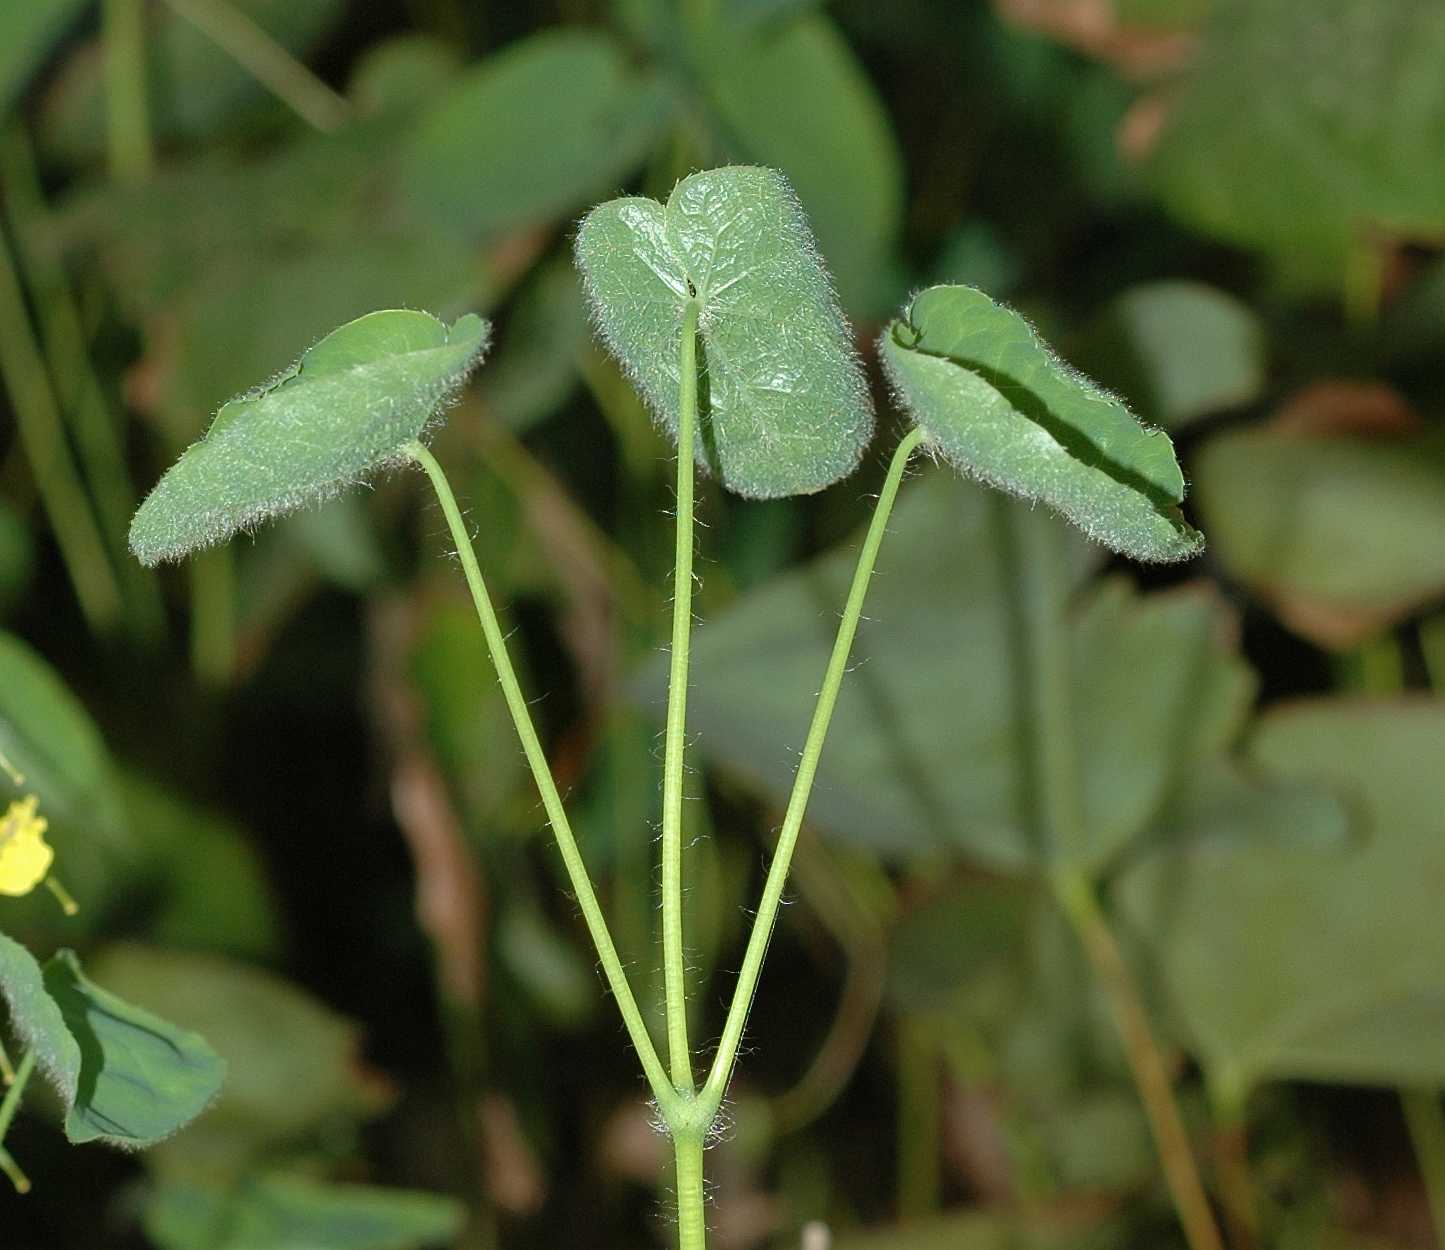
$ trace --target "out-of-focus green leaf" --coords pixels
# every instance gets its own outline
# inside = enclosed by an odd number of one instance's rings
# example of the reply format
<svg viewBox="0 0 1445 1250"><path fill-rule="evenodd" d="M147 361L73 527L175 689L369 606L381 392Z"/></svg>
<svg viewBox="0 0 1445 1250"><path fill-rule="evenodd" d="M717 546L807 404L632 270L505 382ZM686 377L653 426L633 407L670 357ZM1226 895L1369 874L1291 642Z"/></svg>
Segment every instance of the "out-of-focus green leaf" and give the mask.
<svg viewBox="0 0 1445 1250"><path fill-rule="evenodd" d="M156 136L169 141L192 141L206 138L264 110L282 108L250 72L200 28L164 4L147 11L152 24L146 40L148 109ZM44 99L38 133L49 154L76 164L100 158L106 143L103 52L98 39L75 54ZM302 55L317 44L344 13L344 0L310 0L302 5L285 0L226 0L227 4L293 54Z"/></svg>
<svg viewBox="0 0 1445 1250"><path fill-rule="evenodd" d="M1370 704L1317 700L1265 716L1251 742L1251 758L1281 776L1332 783L1354 801L1365 825L1359 844L1330 850L1232 841L1193 843L1142 862L1120 884L1127 917L1160 969L1167 994L1215 1084L1235 1097L1265 1078L1415 1086L1445 1086L1445 1053L1438 1042L1445 1024L1445 938L1438 923L1440 882L1445 875L1445 795L1439 756L1445 737L1445 705L1424 700Z"/></svg>
<svg viewBox="0 0 1445 1250"><path fill-rule="evenodd" d="M694 297L699 303L698 335L700 384L698 460L734 492L757 499L818 491L854 471L873 431L870 395L847 329L814 248L807 221L782 174L755 167L731 167L694 174L678 183L665 206L647 198L624 198L601 205L586 216L576 241L577 256L602 335L662 424L675 436L679 399L679 355L684 309Z"/></svg>
<svg viewBox="0 0 1445 1250"><path fill-rule="evenodd" d="M385 573L385 562L366 511L356 497L344 494L316 508L304 509L285 519L283 526L327 578L340 587L360 593L375 585Z"/></svg>
<svg viewBox="0 0 1445 1250"><path fill-rule="evenodd" d="M658 80L631 69L623 49L602 32L576 29L545 32L514 45L461 78L423 115L407 145L404 177L407 191L419 212L449 229L474 239L562 217L618 185L643 157L668 113L667 98Z"/></svg>
<svg viewBox="0 0 1445 1250"><path fill-rule="evenodd" d="M1036 893L1011 882L986 880L969 882L909 911L889 932L888 989L889 999L902 1011L925 1011L937 1009L957 987L967 984L984 965L1016 955L1021 950L1031 907L1036 903Z"/></svg>
<svg viewBox="0 0 1445 1250"><path fill-rule="evenodd" d="M844 682L810 808L811 818L834 834L893 855L955 848L1011 872L1028 872L1060 860L1096 871L1161 816L1173 794L1201 761L1220 754L1241 726L1254 688L1249 671L1231 650L1231 619L1216 598L1199 588L1141 598L1121 580L1108 581L1084 598L1070 617L1072 700L1085 829L1083 846L1046 846L1033 799L1036 771L1030 718L1028 637L1040 624L1029 617L1020 589L1024 526L1066 546L1053 604L1061 612L1091 567L1092 549L1045 513L936 473L907 490L896 511L854 650L855 668ZM774 793L786 794L855 557L844 549L743 599L733 611L699 631L692 651L696 684L689 702L701 749Z"/></svg>
<svg viewBox="0 0 1445 1250"><path fill-rule="evenodd" d="M1445 55L1445 12L1435 0L1325 0L1303 5L1293 0L1218 0L1196 68L1172 107L1152 164L1154 177L1167 204L1184 219L1218 236L1277 255L1297 277L1339 283L1348 254L1379 230L1397 236L1438 237L1445 225L1445 81L1437 71Z"/></svg>
<svg viewBox="0 0 1445 1250"><path fill-rule="evenodd" d="M45 815L112 838L126 826L114 783L111 765L103 740L87 712L45 660L21 639L0 631L0 751L24 777L24 788L39 797Z"/></svg>
<svg viewBox="0 0 1445 1250"><path fill-rule="evenodd" d="M368 49L358 58L347 90L360 111L369 116L409 110L431 100L445 86L456 78L463 66L462 54L454 45L430 35L412 33L391 37Z"/></svg>
<svg viewBox="0 0 1445 1250"><path fill-rule="evenodd" d="M416 439L479 361L488 343L488 324L471 314L448 326L425 313L406 311L375 312L339 328L308 350L292 368L258 392L236 398L222 408L204 439L193 445L167 473L138 510L129 535L132 549L145 565L180 558L278 514L322 501L379 469L396 462L408 442Z"/></svg>
<svg viewBox="0 0 1445 1250"><path fill-rule="evenodd" d="M466 819L466 826L473 836L487 840L495 838L503 822L503 809L527 773L525 759L514 745L516 733L481 637L472 605L458 600L442 600L431 609L414 644L408 669L421 699L427 737Z"/></svg>
<svg viewBox="0 0 1445 1250"><path fill-rule="evenodd" d="M930 285L964 285L986 290L997 296L1006 296L1017 286L1023 275L1023 263L1016 250L991 223L983 219L969 219L959 226L945 243L930 272Z"/></svg>
<svg viewBox="0 0 1445 1250"><path fill-rule="evenodd" d="M1265 373L1265 343L1263 325L1245 305L1218 289L1190 281L1159 281L1130 288L1109 305L1081 343L1076 355L1092 376L1127 398L1142 417L1173 431L1221 409L1248 403L1261 393Z"/></svg>
<svg viewBox="0 0 1445 1250"><path fill-rule="evenodd" d="M278 953L280 913L259 857L240 829L214 812L194 806L150 781L130 774L122 777L121 793L136 843L146 858L145 873L156 883L157 903L146 930L153 941L182 948L261 958Z"/></svg>
<svg viewBox="0 0 1445 1250"><path fill-rule="evenodd" d="M206 1109L219 1093L227 1066L201 1035L186 1031L98 986L84 975L74 954L62 950L47 963L44 973L45 988L57 1004L81 1057L74 1092L66 1090L66 1136L73 1142L103 1141L127 1148L146 1148L172 1135Z"/></svg>
<svg viewBox="0 0 1445 1250"><path fill-rule="evenodd" d="M1119 1229L1099 1226L1090 1219L1009 1217L987 1213L970 1212L929 1221L909 1223L875 1232L840 1237L835 1243L836 1250L1103 1250L1121 1245Z"/></svg>
<svg viewBox="0 0 1445 1250"><path fill-rule="evenodd" d="M477 388L492 414L515 433L522 434L553 413L564 403L577 385L579 361L590 340L586 307L573 269L558 260L543 267L522 290L509 313L496 352Z"/></svg>
<svg viewBox="0 0 1445 1250"><path fill-rule="evenodd" d="M68 26L84 11L91 0L26 0L4 6L0 11L0 119L8 113L15 100L25 88L32 74Z"/></svg>
<svg viewBox="0 0 1445 1250"><path fill-rule="evenodd" d="M1185 495L1184 480L1167 433L1143 427L1123 404L1068 368L1046 347L1023 318L969 286L932 287L914 298L905 316L890 325L879 342L882 360L901 401L931 441L958 470L1014 495L1048 504L1102 544L1140 560L1178 561L1202 549L1203 538L1186 524L1178 508Z"/></svg>
<svg viewBox="0 0 1445 1250"><path fill-rule="evenodd" d="M1270 602L1291 627L1326 645L1347 647L1411 614L1441 593L1445 578L1445 438L1438 434L1394 440L1312 436L1288 430L1261 427L1223 434L1205 445L1195 464L1198 506L1225 569Z"/></svg>
<svg viewBox="0 0 1445 1250"><path fill-rule="evenodd" d="M24 592L30 578L34 561L34 544L28 528L17 513L4 501L0 499L0 612L8 609Z"/></svg>
<svg viewBox="0 0 1445 1250"><path fill-rule="evenodd" d="M453 1199L425 1193L357 1185L329 1184L298 1175L273 1174L247 1179L229 1191L181 1182L162 1182L148 1198L144 1214L145 1233L163 1250L408 1250L455 1240L465 1221L465 1209Z"/></svg>
<svg viewBox="0 0 1445 1250"><path fill-rule="evenodd" d="M75 1101L82 1063L80 1047L68 1028L60 1007L47 989L42 969L27 949L4 934L0 934L0 992L8 1009L10 1026L25 1048L35 1054L38 1069L56 1090L65 1106L70 1107Z"/></svg>
<svg viewBox="0 0 1445 1250"><path fill-rule="evenodd" d="M496 943L499 958L529 998L555 1027L577 1028L595 1015L598 1001L594 971L575 944L549 924L533 897L521 897L509 901L499 922Z"/></svg>
<svg viewBox="0 0 1445 1250"><path fill-rule="evenodd" d="M818 14L783 24L767 24L737 39L719 39L704 69L704 88L721 126L723 148L729 158L779 168L796 189L846 308L879 315L892 306L903 283L892 273L903 214L903 161L885 109L852 49L830 20Z"/></svg>
<svg viewBox="0 0 1445 1250"><path fill-rule="evenodd" d="M177 299L171 311L177 320L162 319L151 349L160 367L156 412L167 431L179 440L195 438L207 416L259 376L266 377L294 358L297 343L314 342L332 328L387 302L445 308L485 307L490 280L480 260L457 248L445 237L376 236L361 243L331 243L291 256L278 256L260 270L232 261L214 266L199 284Z"/></svg>
<svg viewBox="0 0 1445 1250"><path fill-rule="evenodd" d="M96 976L117 990L202 1033L228 1063L228 1083L214 1109L174 1147L164 1147L149 1159L168 1175L226 1176L250 1163L258 1149L298 1139L332 1118L358 1117L376 1108L377 1091L369 1087L358 1061L359 1029L296 987L271 974L224 958L122 944L109 947L92 965Z"/></svg>

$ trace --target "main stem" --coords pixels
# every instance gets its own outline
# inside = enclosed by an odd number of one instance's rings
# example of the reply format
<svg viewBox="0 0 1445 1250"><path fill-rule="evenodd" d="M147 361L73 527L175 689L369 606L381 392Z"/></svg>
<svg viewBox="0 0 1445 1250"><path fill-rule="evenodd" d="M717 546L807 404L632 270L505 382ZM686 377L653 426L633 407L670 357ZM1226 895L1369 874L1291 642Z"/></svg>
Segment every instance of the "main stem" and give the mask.
<svg viewBox="0 0 1445 1250"><path fill-rule="evenodd" d="M1089 879L1080 870L1062 869L1054 872L1054 894L1080 939L1107 996L1154 1137L1171 1195L1191 1250L1222 1250L1222 1240L1204 1188L1163 1058L1156 1043L1141 996ZM1042 826L1053 844L1046 850L1055 854L1079 850L1085 843L1086 831L1071 709L1071 660L1063 613L1064 579L1060 566L1057 526L1029 515L1018 527L1028 638L1032 701L1030 710L1039 775Z"/></svg>
<svg viewBox="0 0 1445 1250"><path fill-rule="evenodd" d="M882 539L909 459L924 437L916 428L906 435L895 451L860 555L822 686L820 690L775 851L763 889L722 1036L699 1101L714 1114L730 1081L750 1007L753 1000L818 766Z"/></svg>
<svg viewBox="0 0 1445 1250"><path fill-rule="evenodd" d="M451 533L498 678L580 908L606 978L660 1110L669 1121L677 1114L679 1101L658 1056L624 972L555 783L506 648L505 640L477 563L471 540L445 474L436 459L417 441L407 446L407 453L424 469L433 485Z"/></svg>
<svg viewBox="0 0 1445 1250"><path fill-rule="evenodd" d="M695 1090L687 1028L685 950L682 907L682 823L684 800L686 736L685 732L693 584L695 447L698 389L696 338L699 310L697 299L689 300L684 312L679 363L678 451L675 524L676 540L669 689L665 736L661 859L663 960L668 1044L672 1082L679 1092L689 1095Z"/></svg>

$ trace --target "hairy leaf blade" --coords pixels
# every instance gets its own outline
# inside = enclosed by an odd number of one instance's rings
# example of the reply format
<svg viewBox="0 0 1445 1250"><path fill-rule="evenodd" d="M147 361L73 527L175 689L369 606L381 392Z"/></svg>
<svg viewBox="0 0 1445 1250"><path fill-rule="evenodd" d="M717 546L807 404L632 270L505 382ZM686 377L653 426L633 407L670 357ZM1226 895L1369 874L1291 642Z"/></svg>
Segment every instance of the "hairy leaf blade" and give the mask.
<svg viewBox="0 0 1445 1250"><path fill-rule="evenodd" d="M905 316L888 327L879 343L883 362L902 402L933 443L957 469L1009 493L1043 502L1083 529L1095 541L1140 560L1168 562L1189 558L1202 548L1203 538L1184 522L1178 507L1185 495L1184 480L1167 433L1142 427L1123 404L1068 368L1042 342L1023 318L969 286L938 286L918 294Z"/></svg>
<svg viewBox="0 0 1445 1250"><path fill-rule="evenodd" d="M801 209L781 173L756 167L728 167L693 175L678 183L665 206L640 197L610 201L587 215L577 239L577 257L602 335L665 428L676 437L679 395L679 356L684 310L692 298L699 300L699 367L705 371L697 459L729 489L750 498L772 498L818 491L854 471L873 431L873 416L866 383Z"/></svg>
<svg viewBox="0 0 1445 1250"><path fill-rule="evenodd" d="M50 1082L66 1107L73 1105L78 1088L81 1068L81 1050L68 1028L60 1007L47 989L42 969L27 949L4 934L0 934L0 994L5 1000L12 1028L27 1050L35 1054L38 1070Z"/></svg>
<svg viewBox="0 0 1445 1250"><path fill-rule="evenodd" d="M226 1064L201 1036L179 1028L101 988L85 976L73 952L61 950L45 965L45 988L58 1005L67 1028L78 1044L81 1060L74 1102L66 1107L65 1135L75 1144L98 1140L137 1150L170 1136L206 1109L220 1091Z"/></svg>
<svg viewBox="0 0 1445 1250"><path fill-rule="evenodd" d="M208 434L184 453L141 506L131 526L130 547L149 566L215 544L260 521L327 498L398 458L406 444L418 437L487 349L489 325L473 314L461 318L451 327L424 313L396 310L372 313L333 331L267 388L231 401L220 410Z"/></svg>

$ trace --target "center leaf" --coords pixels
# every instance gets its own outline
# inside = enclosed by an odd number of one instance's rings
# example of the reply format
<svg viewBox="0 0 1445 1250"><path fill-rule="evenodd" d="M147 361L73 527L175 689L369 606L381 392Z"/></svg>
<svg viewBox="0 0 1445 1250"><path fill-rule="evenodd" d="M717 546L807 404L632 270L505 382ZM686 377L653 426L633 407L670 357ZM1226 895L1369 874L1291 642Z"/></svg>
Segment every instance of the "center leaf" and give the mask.
<svg viewBox="0 0 1445 1250"><path fill-rule="evenodd" d="M845 322L802 210L783 175L758 167L730 167L694 174L678 183L666 203L630 196L600 205L585 218L576 241L576 255L601 334L662 425L676 439L681 381L679 360L685 310L694 299L698 306L699 414L698 462L737 495L770 498L817 492L853 472L874 431L868 386Z"/></svg>

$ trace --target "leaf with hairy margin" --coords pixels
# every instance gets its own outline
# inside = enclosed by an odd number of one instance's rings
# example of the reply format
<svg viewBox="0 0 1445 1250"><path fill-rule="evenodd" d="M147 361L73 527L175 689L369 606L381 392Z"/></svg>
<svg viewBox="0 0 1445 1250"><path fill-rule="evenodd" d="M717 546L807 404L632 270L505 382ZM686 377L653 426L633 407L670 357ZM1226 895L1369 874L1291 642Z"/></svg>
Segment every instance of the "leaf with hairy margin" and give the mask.
<svg viewBox="0 0 1445 1250"><path fill-rule="evenodd" d="M206 1109L219 1093L227 1065L200 1035L182 1029L100 987L85 976L74 953L63 949L47 962L44 972L44 987L55 1003L79 1051L78 1080L66 1100L65 1134L71 1142L80 1143L98 1140L129 1149L145 1148L172 1135Z"/></svg>
<svg viewBox="0 0 1445 1250"><path fill-rule="evenodd" d="M937 286L921 292L881 336L879 353L901 402L932 444L956 469L1011 494L1045 503L1104 546L1143 561L1171 562L1189 558L1201 551L1204 539L1185 522L1178 508L1185 495L1184 479L1167 433L1142 426L1123 404L1059 361L1022 317L970 286Z"/></svg>
<svg viewBox="0 0 1445 1250"><path fill-rule="evenodd" d="M398 310L370 313L331 332L269 386L226 403L205 436L186 451L142 504L131 526L130 547L143 564L154 565L218 543L261 521L326 499L401 458L406 444L418 438L480 359L488 344L489 324L472 314L449 326L426 313Z"/></svg>
<svg viewBox="0 0 1445 1250"><path fill-rule="evenodd" d="M854 471L874 430L869 389L804 215L783 174L762 167L736 166L696 173L678 183L665 206L648 198L623 198L603 204L586 216L577 239L576 253L600 333L664 427L675 437L678 419L681 335L685 308L694 297L700 304L698 328L700 384L698 461L735 493L756 499L817 492Z"/></svg>

